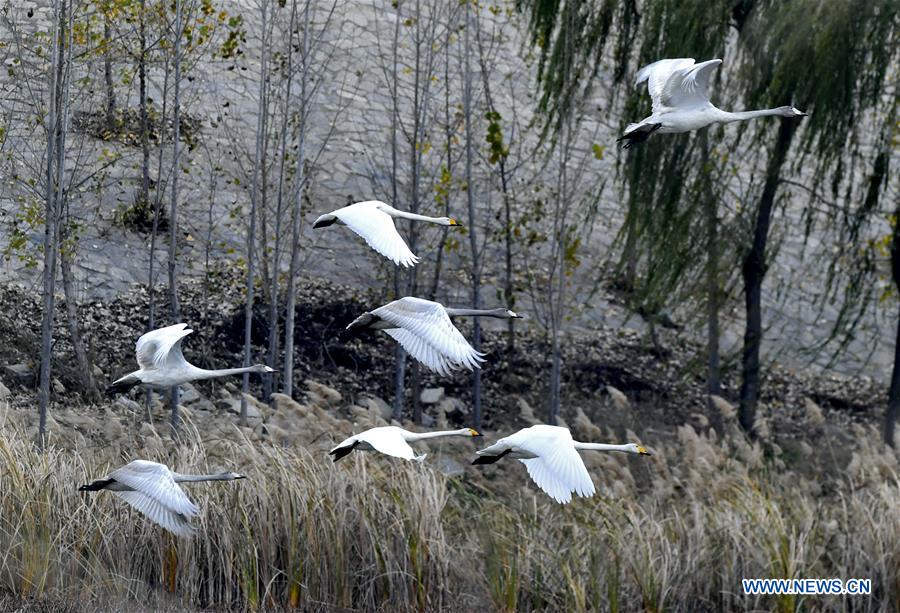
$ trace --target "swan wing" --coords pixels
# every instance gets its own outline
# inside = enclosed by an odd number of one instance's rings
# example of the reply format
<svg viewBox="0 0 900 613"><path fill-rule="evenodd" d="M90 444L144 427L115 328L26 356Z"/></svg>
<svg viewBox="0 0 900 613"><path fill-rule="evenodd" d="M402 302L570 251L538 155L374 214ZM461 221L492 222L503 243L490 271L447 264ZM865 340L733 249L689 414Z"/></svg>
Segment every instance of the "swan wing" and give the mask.
<svg viewBox="0 0 900 613"><path fill-rule="evenodd" d="M186 324L181 323L148 332L139 338L136 344L136 354L139 367L143 370L148 370L166 367L180 367L187 363L182 353L181 346L182 339L193 332Z"/></svg>
<svg viewBox="0 0 900 613"><path fill-rule="evenodd" d="M394 426L384 426L371 429L354 436L355 439L368 443L374 450L386 455L392 456L408 460L413 460L420 459L420 456L416 456L414 451L404 438L402 429Z"/></svg>
<svg viewBox="0 0 900 613"><path fill-rule="evenodd" d="M181 537L187 538L192 536L195 532L195 528L191 524L189 518L183 514L168 509L158 501L139 491L113 491L113 494L120 498L158 525Z"/></svg>
<svg viewBox="0 0 900 613"><path fill-rule="evenodd" d="M354 204L331 212L354 232L363 238L370 247L396 264L408 267L415 265L419 260L411 251L406 243L397 231L392 217L380 208L384 203L376 201L369 201Z"/></svg>
<svg viewBox="0 0 900 613"><path fill-rule="evenodd" d="M710 78L713 71L722 63L722 59L713 59L676 70L667 78L660 97L660 103L665 107L674 107L682 109L702 106L709 103L708 91Z"/></svg>
<svg viewBox="0 0 900 613"><path fill-rule="evenodd" d="M534 426L507 438L507 443L537 456L536 458L518 460L525 465L529 475L538 487L559 503L564 504L571 501L573 491L582 497L591 497L595 492L594 485L581 458L576 450L569 429L553 426Z"/></svg>
<svg viewBox="0 0 900 613"><path fill-rule="evenodd" d="M648 84L648 90L651 97L653 114L659 112L666 105L661 102L665 86L672 74L679 70L691 67L696 61L692 58L679 58L677 59L663 59L645 66L638 71L635 83L636 87L646 80Z"/></svg>
<svg viewBox="0 0 900 613"><path fill-rule="evenodd" d="M158 463L141 460L136 460L110 473L108 477L118 482L156 502L166 509L174 513L190 517L198 516L200 511L175 481L171 471L164 465Z"/></svg>
<svg viewBox="0 0 900 613"><path fill-rule="evenodd" d="M372 314L397 327L384 330L397 340L411 355L431 369L445 375L455 368L466 368L470 370L479 367L484 355L473 348L453 324L443 306L435 302L412 297L405 297L373 310Z"/></svg>

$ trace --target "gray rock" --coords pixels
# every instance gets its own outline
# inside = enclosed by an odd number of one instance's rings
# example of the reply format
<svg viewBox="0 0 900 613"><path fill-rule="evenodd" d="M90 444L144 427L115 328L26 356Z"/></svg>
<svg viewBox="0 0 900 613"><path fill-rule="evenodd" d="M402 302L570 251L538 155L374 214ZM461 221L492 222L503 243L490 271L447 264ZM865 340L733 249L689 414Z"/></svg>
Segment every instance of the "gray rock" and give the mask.
<svg viewBox="0 0 900 613"><path fill-rule="evenodd" d="M393 408L384 400L378 397L370 396L371 397L366 397L361 400L361 404L367 408L376 410L381 417L386 421L390 421L393 413Z"/></svg>
<svg viewBox="0 0 900 613"><path fill-rule="evenodd" d="M425 427L432 427L436 424L436 419L432 416L426 413L422 413L421 418L421 425Z"/></svg>
<svg viewBox="0 0 900 613"><path fill-rule="evenodd" d="M142 412L142 406L137 402L127 397L123 396L118 396L114 402L115 406L120 407L129 411L136 413Z"/></svg>
<svg viewBox="0 0 900 613"><path fill-rule="evenodd" d="M186 383L180 386L180 402L183 404L189 404L197 401L201 399L201 395L193 385L189 383Z"/></svg>
<svg viewBox="0 0 900 613"><path fill-rule="evenodd" d="M0 384L0 400L4 400L8 398L10 396L11 392L6 386L1 383Z"/></svg>
<svg viewBox="0 0 900 613"><path fill-rule="evenodd" d="M465 472L465 467L452 458L444 457L439 457L435 463L436 468L445 475L449 477L461 477Z"/></svg>
<svg viewBox="0 0 900 613"><path fill-rule="evenodd" d="M27 387L32 387L34 384L34 374L32 370L28 365L20 363L21 364L7 365L3 367L3 371L7 378L14 383Z"/></svg>
<svg viewBox="0 0 900 613"><path fill-rule="evenodd" d="M220 401L219 404L229 412L240 415L241 411L241 399L231 399ZM253 403L249 402L247 404L247 415L248 419L260 419L262 416L258 408Z"/></svg>
<svg viewBox="0 0 900 613"><path fill-rule="evenodd" d="M420 399L423 404L436 404L444 398L445 391L443 387L438 387L436 388L427 388L421 391Z"/></svg>

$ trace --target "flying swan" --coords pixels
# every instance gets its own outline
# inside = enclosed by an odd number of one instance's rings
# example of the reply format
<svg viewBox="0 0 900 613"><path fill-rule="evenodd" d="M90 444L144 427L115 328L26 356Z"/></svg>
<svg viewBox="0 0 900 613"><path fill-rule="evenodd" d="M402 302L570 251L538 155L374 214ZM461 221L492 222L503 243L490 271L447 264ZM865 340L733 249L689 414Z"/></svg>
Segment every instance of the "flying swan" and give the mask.
<svg viewBox="0 0 900 613"><path fill-rule="evenodd" d="M431 217L398 210L383 202L374 200L355 203L320 216L313 224L314 228L326 227L338 222L345 224L354 232L363 238L370 247L396 264L406 267L414 266L420 260L411 251L395 227L393 218L402 218L414 221L422 221L444 226L461 226L456 220L448 217Z"/></svg>
<svg viewBox="0 0 900 613"><path fill-rule="evenodd" d="M80 487L78 491L95 491L106 490L110 491L158 525L179 536L187 538L194 534L195 529L190 522L191 518L199 516L200 510L177 484L185 482L228 481L246 478L246 476L231 472L208 475L193 475L174 472L162 464L144 460L135 460L111 472L108 476Z"/></svg>
<svg viewBox="0 0 900 613"><path fill-rule="evenodd" d="M634 443L616 445L573 441L570 431L564 427L544 425L535 425L498 440L495 444L476 452L479 457L472 462L477 465L494 463L506 456L521 460L535 484L557 502L563 504L570 502L573 491L583 497L591 497L595 492L594 485L577 450L616 451L644 455L653 455L644 447Z"/></svg>
<svg viewBox="0 0 900 613"><path fill-rule="evenodd" d="M384 426L370 429L347 438L329 451L335 463L356 449L363 451L375 451L388 455L412 461L422 462L428 454L416 455L408 443L423 440L450 436L473 437L482 436L475 430L470 428L448 431L439 431L424 433L415 433L396 426Z"/></svg>
<svg viewBox="0 0 900 613"><path fill-rule="evenodd" d="M648 65L638 71L635 86L647 81L652 103L652 114L640 122L629 124L617 142L625 140L625 148L645 140L654 132L667 133L680 133L699 129L714 123L727 123L766 116L800 117L808 115L791 106L784 106L770 109L736 112L723 111L711 104L708 95L709 82L712 71L721 63L722 59L713 59L697 64L693 58L665 59Z"/></svg>
<svg viewBox="0 0 900 613"><path fill-rule="evenodd" d="M447 308L436 302L413 297L403 297L362 315L348 325L347 329L353 331L365 329L383 330L401 344L408 353L431 370L446 376L457 368L479 368L485 354L478 352L470 345L451 321L449 317L462 316L481 316L505 319L520 318L517 314L504 308L488 309Z"/></svg>
<svg viewBox="0 0 900 613"><path fill-rule="evenodd" d="M182 339L193 332L186 324L181 323L144 333L136 342L136 355L139 369L115 381L105 389L107 394L125 393L135 386L142 385L154 388L167 388L195 380L215 378L247 372L256 373L271 373L275 371L267 366L261 364L239 368L208 370L195 367L184 359L181 347Z"/></svg>

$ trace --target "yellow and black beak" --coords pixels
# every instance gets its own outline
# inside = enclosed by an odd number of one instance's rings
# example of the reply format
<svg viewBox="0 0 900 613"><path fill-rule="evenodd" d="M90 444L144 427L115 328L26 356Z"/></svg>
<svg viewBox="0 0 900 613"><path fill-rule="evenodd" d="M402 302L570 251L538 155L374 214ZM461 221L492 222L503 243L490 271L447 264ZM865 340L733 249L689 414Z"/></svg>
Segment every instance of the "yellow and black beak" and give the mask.
<svg viewBox="0 0 900 613"><path fill-rule="evenodd" d="M644 455L651 456L654 454L644 446L638 446L638 452L640 455Z"/></svg>
<svg viewBox="0 0 900 613"><path fill-rule="evenodd" d="M453 226L462 227L462 225L460 222L453 218L450 218L450 226Z"/></svg>
<svg viewBox="0 0 900 613"><path fill-rule="evenodd" d="M474 437L479 437L483 436L483 435L474 429L470 428L469 431L471 436Z"/></svg>

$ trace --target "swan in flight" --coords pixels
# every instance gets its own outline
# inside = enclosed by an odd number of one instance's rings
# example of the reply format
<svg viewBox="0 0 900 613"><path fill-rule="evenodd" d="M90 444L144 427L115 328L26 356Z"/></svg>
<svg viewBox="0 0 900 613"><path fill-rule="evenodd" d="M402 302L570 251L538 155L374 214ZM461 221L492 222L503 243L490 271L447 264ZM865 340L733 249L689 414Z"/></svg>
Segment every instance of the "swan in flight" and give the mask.
<svg viewBox="0 0 900 613"><path fill-rule="evenodd" d="M381 201L365 201L349 205L318 217L312 226L316 228L326 227L338 222L345 224L354 232L363 238L370 247L396 264L406 267L414 266L420 260L411 251L395 227L393 218L401 218L416 221L422 221L444 226L462 226L455 219L447 217L431 217L398 210Z"/></svg>
<svg viewBox="0 0 900 613"><path fill-rule="evenodd" d="M454 436L469 437L478 437L482 435L472 428L465 428L457 430L422 433L415 433L396 426L384 426L373 428L347 438L328 452L336 462L356 449L363 451L377 451L384 454L412 461L422 462L428 454L416 455L408 443L429 439Z"/></svg>
<svg viewBox="0 0 900 613"><path fill-rule="evenodd" d="M167 388L195 380L215 378L247 372L264 374L275 372L272 368L264 365L255 365L239 368L209 370L195 367L184 358L181 347L182 339L193 332L186 324L181 323L144 333L136 342L136 357L140 369L118 379L106 388L107 394L125 393L135 386L142 385L154 388Z"/></svg>
<svg viewBox="0 0 900 613"><path fill-rule="evenodd" d="M652 114L640 122L629 124L617 142L625 140L625 148L645 140L654 132L667 133L680 133L699 129L714 123L727 123L766 116L800 117L808 115L791 106L784 106L770 109L736 112L723 111L711 104L708 95L709 82L712 71L723 62L720 58L698 63L692 58L676 59L664 59L648 65L638 71L635 86L647 81L652 103Z"/></svg>
<svg viewBox="0 0 900 613"><path fill-rule="evenodd" d="M408 353L431 370L446 376L457 368L479 368L485 354L476 351L451 322L450 317L459 316L481 316L505 319L520 318L515 312L503 308L489 309L448 308L436 302L414 297L403 297L362 315L348 325L347 330L375 329L383 330L401 344Z"/></svg>
<svg viewBox="0 0 900 613"><path fill-rule="evenodd" d="M614 451L643 455L653 455L644 447L634 443L619 445L577 442L573 440L570 431L564 427L545 425L535 425L498 440L495 444L476 452L479 456L472 464L493 464L505 456L518 459L523 463L534 483L557 502L563 504L570 502L573 491L583 497L591 497L595 492L594 485L581 458L577 452L581 450Z"/></svg>
<svg viewBox="0 0 900 613"><path fill-rule="evenodd" d="M177 484L187 482L226 481L245 479L244 475L231 472L208 475L193 475L174 472L162 464L144 460L136 460L111 472L108 476L80 487L78 491L95 491L106 490L110 491L158 525L181 537L191 537L196 529L190 523L191 518L199 516L200 510Z"/></svg>

